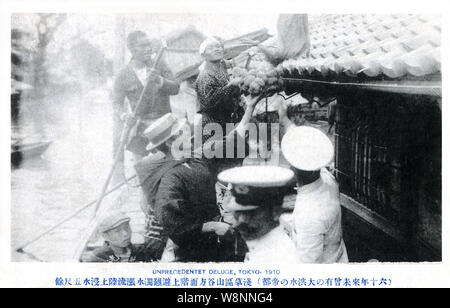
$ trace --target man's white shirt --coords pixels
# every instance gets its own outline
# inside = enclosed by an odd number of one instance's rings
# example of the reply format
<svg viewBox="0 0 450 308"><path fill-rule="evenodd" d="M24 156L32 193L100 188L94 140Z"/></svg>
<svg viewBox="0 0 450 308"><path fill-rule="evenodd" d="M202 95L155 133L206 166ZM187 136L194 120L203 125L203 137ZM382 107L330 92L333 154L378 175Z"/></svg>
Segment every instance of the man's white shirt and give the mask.
<svg viewBox="0 0 450 308"><path fill-rule="evenodd" d="M295 207L293 214L293 231L292 238L297 248L298 255L303 263L344 263L348 262L347 251L342 237L341 212L338 186L334 178L326 169L322 169L320 177L317 181L299 188L297 195Z"/></svg>
<svg viewBox="0 0 450 308"><path fill-rule="evenodd" d="M261 237L253 240L247 240L246 242L249 250L246 255L244 262L259 263L263 264L272 263L300 263L297 253L295 245L284 230L282 226L278 226L269 232Z"/></svg>
<svg viewBox="0 0 450 308"><path fill-rule="evenodd" d="M133 68L134 71L136 75L142 84L144 86L145 86L147 79L147 67L144 66L144 67L137 69L139 68Z"/></svg>

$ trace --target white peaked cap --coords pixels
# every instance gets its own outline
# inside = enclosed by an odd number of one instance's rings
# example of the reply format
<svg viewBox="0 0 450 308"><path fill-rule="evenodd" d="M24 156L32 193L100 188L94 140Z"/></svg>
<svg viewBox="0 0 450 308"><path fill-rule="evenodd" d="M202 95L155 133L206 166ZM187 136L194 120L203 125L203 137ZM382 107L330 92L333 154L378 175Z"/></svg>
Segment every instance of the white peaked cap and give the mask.
<svg viewBox="0 0 450 308"><path fill-rule="evenodd" d="M334 155L334 148L328 136L318 129L306 126L290 127L282 139L281 146L282 152L287 161L294 167L300 170L309 171L319 170L323 167L327 166L332 160Z"/></svg>
<svg viewBox="0 0 450 308"><path fill-rule="evenodd" d="M256 166L246 166L236 167L222 171L218 176L218 179L223 182L229 183L233 185L243 185L257 187L280 187L286 185L290 180L294 178L294 173L289 169L283 167L273 166Z"/></svg>

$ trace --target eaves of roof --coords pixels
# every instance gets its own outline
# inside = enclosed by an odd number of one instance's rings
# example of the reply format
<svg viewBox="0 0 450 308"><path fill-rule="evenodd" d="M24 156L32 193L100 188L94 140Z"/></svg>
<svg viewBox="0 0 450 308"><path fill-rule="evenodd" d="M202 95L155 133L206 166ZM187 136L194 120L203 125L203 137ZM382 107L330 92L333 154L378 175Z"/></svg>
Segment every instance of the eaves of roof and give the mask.
<svg viewBox="0 0 450 308"><path fill-rule="evenodd" d="M289 59L280 64L284 77L290 77L319 80L326 82L342 82L374 84L386 84L386 89L393 87L400 80L406 90L408 84L414 86L417 81L434 75L432 88L437 86L436 77L441 75L441 21L439 16L419 15L361 15L347 14L345 15L325 15L311 23L309 30L311 42L310 54L304 55L297 59Z"/></svg>

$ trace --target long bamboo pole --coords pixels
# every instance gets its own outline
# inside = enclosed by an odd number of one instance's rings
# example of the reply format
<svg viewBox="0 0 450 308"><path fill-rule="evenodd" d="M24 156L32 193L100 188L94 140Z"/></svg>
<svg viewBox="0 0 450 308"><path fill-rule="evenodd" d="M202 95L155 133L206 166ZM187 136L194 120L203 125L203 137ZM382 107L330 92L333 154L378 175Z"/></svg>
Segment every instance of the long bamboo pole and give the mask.
<svg viewBox="0 0 450 308"><path fill-rule="evenodd" d="M44 236L51 232L63 224L79 214L86 209L96 203L97 200L93 200L87 204L77 210L77 211L70 215L65 218L52 227L36 236L32 239L28 241L24 244L16 248L15 251L19 252L20 253L24 253L23 249ZM124 181L118 184L105 193L104 196L106 196L113 192L125 184L129 181L136 177L136 175L133 175L128 178Z"/></svg>

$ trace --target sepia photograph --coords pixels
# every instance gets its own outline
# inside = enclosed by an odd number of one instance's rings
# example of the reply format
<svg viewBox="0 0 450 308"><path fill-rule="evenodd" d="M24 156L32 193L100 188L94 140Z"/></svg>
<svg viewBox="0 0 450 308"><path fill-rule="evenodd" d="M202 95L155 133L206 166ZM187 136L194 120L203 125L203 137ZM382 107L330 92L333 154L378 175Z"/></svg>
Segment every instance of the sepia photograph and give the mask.
<svg viewBox="0 0 450 308"><path fill-rule="evenodd" d="M7 19L11 62L9 72L2 68L2 75L10 74L10 103L5 118L9 126L10 156L9 204L3 205L8 215L7 257L13 266L56 264L102 267L101 263L134 263L149 272L148 277L132 276L144 286L178 286L174 274L198 276L199 282L186 278L184 286L218 286L221 278L242 276L242 286L277 287L301 287L300 269L337 265L341 274L354 264L360 269L377 266L401 264L439 266L443 263L442 73L441 60L443 14L414 12L394 13L317 12L276 10L230 10L209 12L152 10L108 12L57 9L11 11ZM81 275L62 273L51 277L48 286L120 286L119 281L102 272L99 285ZM349 279L349 286L390 286L396 279L373 271L368 277ZM337 272L333 279L316 275L313 286L341 287ZM219 277L213 285L201 276L202 268L206 277ZM238 277L223 286L239 286ZM138 286L129 279L121 286Z"/></svg>

